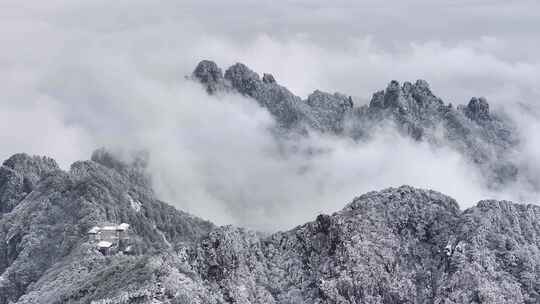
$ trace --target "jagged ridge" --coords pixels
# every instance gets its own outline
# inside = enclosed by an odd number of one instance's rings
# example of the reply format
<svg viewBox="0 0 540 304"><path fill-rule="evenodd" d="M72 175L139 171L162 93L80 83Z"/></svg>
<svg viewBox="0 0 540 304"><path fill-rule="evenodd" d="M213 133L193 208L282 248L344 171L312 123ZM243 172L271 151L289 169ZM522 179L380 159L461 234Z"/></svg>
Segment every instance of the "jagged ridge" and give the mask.
<svg viewBox="0 0 540 304"><path fill-rule="evenodd" d="M12 171L2 171L0 193L13 193L9 200L0 199L0 205L19 199L12 210L0 216L0 303L106 303L301 303L539 303L540 292L540 208L532 205L520 205L504 201L482 201L476 206L461 212L453 199L440 193L406 186L367 193L355 199L342 210L331 215L319 215L316 220L287 231L267 235L232 226L218 227L176 210L155 199L152 192L137 174L144 174L139 166L121 162L101 150L94 155L94 161L76 162L68 173L59 170L50 159L18 155L5 162L21 176L28 172L48 172L35 181L29 194L20 189L10 192ZM97 223L127 221L132 225L139 249L132 255L104 256L89 244L86 229ZM140 212L130 207L128 195L142 204Z"/></svg>
<svg viewBox="0 0 540 304"><path fill-rule="evenodd" d="M277 83L272 75L264 74L263 78L243 64L238 63L230 67L223 73L216 63L206 60L199 63L192 74L192 78L202 83L208 92L215 95L237 93L254 99L271 113L276 120L278 128L292 132L306 133L312 131L351 137L356 140L364 140L375 136L381 130L380 126L390 123L402 133L415 139L431 143L434 147L447 146L460 152L481 170L488 186L497 188L513 182L519 177L518 167L511 156L515 149L519 144L519 137L512 122L502 114L492 113L485 98L472 98L468 104L455 107L451 104L446 104L432 92L428 83L421 79L414 83L406 82L402 85L394 80L390 82L386 89L373 94L369 105L354 105L351 97L340 93L331 94L317 90L311 94L304 100Z"/></svg>

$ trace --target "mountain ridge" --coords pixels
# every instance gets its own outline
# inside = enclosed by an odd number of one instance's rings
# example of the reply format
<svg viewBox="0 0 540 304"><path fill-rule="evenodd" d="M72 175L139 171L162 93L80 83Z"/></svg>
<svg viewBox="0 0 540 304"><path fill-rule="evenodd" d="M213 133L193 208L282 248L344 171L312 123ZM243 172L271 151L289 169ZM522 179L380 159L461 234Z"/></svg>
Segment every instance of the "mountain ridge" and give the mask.
<svg viewBox="0 0 540 304"><path fill-rule="evenodd" d="M519 180L526 180L536 185L537 181L525 170L520 170L520 166L513 156L522 139L513 121L502 112L491 110L488 101L483 97L474 97L466 104L455 107L451 103L447 104L433 93L427 81L405 82L401 85L398 81L392 80L385 89L374 93L367 105L355 105L351 97L340 93L329 93L316 90L305 99L295 95L285 87L278 84L272 74L266 74L261 78L258 74L242 63L236 63L223 72L214 61L203 60L196 66L190 78L201 83L210 95L239 94L255 100L262 107L268 110L276 121L279 133L288 132L304 134L315 132L331 134L359 141L368 140L378 135L382 127L390 125L403 135L418 141L425 141L435 148L447 147L460 153L482 173L487 187L496 190L512 184Z"/></svg>
<svg viewBox="0 0 540 304"><path fill-rule="evenodd" d="M177 210L156 200L141 179L130 173L129 164L123 163L112 155L102 155L94 160L108 159L108 167L94 161L76 162L68 173L58 169L38 181L34 188L10 211L0 216L0 303L135 303L338 303L536 303L540 298L540 207L493 200L481 201L474 207L461 211L455 200L438 192L405 186L369 192L356 198L341 210L330 215L321 214L314 220L287 231L265 234L231 226L218 227ZM118 254L104 257L89 241L85 231L93 225L105 222L128 222L133 228L133 239L138 248L132 255ZM125 194L142 203L141 211L134 210ZM39 165L28 160L45 159L26 156L21 163ZM0 193L12 184L0 182Z"/></svg>

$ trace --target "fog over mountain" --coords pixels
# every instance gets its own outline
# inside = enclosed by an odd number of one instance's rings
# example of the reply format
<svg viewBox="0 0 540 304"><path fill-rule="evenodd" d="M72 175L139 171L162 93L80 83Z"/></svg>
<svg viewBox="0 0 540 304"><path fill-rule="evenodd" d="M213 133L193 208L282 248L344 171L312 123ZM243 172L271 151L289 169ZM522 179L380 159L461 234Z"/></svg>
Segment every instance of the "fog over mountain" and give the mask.
<svg viewBox="0 0 540 304"><path fill-rule="evenodd" d="M240 61L260 74L271 73L279 83L303 99L315 90L341 93L353 97L355 107L369 103L373 93L384 89L391 80L406 81L427 80L432 91L446 103L466 105L473 96L486 96L492 111L508 113L517 130L519 145L508 157L528 177L538 176L540 140L536 132L540 127L538 111L540 64L536 55L540 49L537 39L532 39L538 26L538 3L534 1L445 1L435 4L424 0L382 4L377 1L346 2L283 1L279 5L238 0L224 4L205 1L162 1L158 4L145 1L123 1L112 4L101 1L59 1L44 3L33 1L0 3L1 19L0 79L3 85L0 95L1 158L5 159L17 152L52 156L66 169L75 161L87 158L94 149L101 146L128 156L133 151L148 150L154 186L159 196L177 207L221 224L228 223L268 230L288 228L311 218L318 213L339 210L344 202L364 191L405 184L439 190L456 198L460 205L466 207L483 198L511 199L516 201L539 202L537 183L519 180L496 188L486 186L483 173L456 149L445 146L438 147L408 137L387 126L372 139L360 142L333 135L312 133L309 137L287 141L276 141L271 129L275 126L274 117L252 100L240 95L211 97L195 82L186 79L201 59L212 59L224 69Z"/></svg>
<svg viewBox="0 0 540 304"><path fill-rule="evenodd" d="M350 1L294 0L272 1L73 0L29 1L2 0L0 10L0 304L225 304L396 304L535 304L540 303L540 135L540 2L534 0Z"/></svg>

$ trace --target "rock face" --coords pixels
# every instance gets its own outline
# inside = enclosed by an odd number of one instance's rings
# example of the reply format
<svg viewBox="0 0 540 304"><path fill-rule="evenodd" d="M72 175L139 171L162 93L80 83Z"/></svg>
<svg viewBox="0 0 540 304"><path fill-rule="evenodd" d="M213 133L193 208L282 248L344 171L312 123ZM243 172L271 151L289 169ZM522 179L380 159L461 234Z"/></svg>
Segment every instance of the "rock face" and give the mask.
<svg viewBox="0 0 540 304"><path fill-rule="evenodd" d="M230 93L238 93L253 99L273 115L281 131L305 133L310 132L319 132L351 137L357 141L376 136L383 126L390 125L397 128L399 132L419 141L425 141L437 147L444 146L454 149L476 164L486 178L486 185L495 188L514 182L519 176L518 167L511 156L519 143L519 137L512 122L503 115L491 112L485 98L472 98L468 105L454 108L451 104L446 104L432 92L428 83L424 80L419 80L414 83L406 82L402 85L395 80L390 82L386 89L375 93L368 105L354 106L351 97L337 93L332 94L316 90L304 100L277 83L273 76L265 73L261 80L259 75L241 63L237 63L226 70L224 77L215 63L203 60L193 72L193 78L201 82L211 94ZM203 73L216 76L201 76L201 71L216 71ZM523 180L536 180L525 177Z"/></svg>
<svg viewBox="0 0 540 304"><path fill-rule="evenodd" d="M224 83L223 74L221 69L217 65L217 64L211 61L206 60L200 62L197 66L193 73L193 77L201 82L206 84L208 94L209 93L216 93L217 91L225 89L226 85Z"/></svg>
<svg viewBox="0 0 540 304"><path fill-rule="evenodd" d="M404 186L365 194L355 199L342 210L331 215L320 214L315 220L285 232L265 234L230 226L219 227L177 210L158 200L140 175L145 175L138 158L131 162L122 162L101 149L93 155L93 160L74 163L68 172L61 171L49 158L14 156L4 163L13 171L5 171L21 178L30 172L38 176L31 189L12 187L11 178L2 179L0 190L10 189L9 200L15 202L14 207L0 217L0 303L320 303L540 303L540 207L501 201L481 201L474 207L461 212L454 199L437 192ZM130 255L120 254L104 256L92 245L86 232L94 225L121 222L130 223L135 250Z"/></svg>
<svg viewBox="0 0 540 304"><path fill-rule="evenodd" d="M191 76L205 85L207 92L215 94L236 92L254 99L274 116L279 126L285 129L294 129L300 131L304 131L309 128L324 132L341 132L343 128L344 118L346 111L352 109L352 99L340 94L332 94L316 91L305 101L292 93L286 88L278 84L272 74L264 74L262 78L256 73L243 64L238 63L228 68L223 76L215 63L208 61L201 61Z"/></svg>
<svg viewBox="0 0 540 304"><path fill-rule="evenodd" d="M476 121L481 120L490 120L489 105L485 98L481 97L479 98L473 97L470 101L466 108L462 109L465 113L465 115L471 119Z"/></svg>

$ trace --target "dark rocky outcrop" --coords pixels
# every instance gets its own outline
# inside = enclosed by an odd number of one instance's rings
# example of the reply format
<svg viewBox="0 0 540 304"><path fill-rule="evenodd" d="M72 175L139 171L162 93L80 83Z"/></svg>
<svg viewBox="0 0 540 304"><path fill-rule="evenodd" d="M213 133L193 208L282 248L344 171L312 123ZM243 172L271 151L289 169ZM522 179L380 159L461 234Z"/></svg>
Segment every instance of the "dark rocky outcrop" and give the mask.
<svg viewBox="0 0 540 304"><path fill-rule="evenodd" d="M484 97L479 98L473 97L470 101L467 106L463 108L465 115L471 119L476 121L483 120L490 120L489 105Z"/></svg>
<svg viewBox="0 0 540 304"><path fill-rule="evenodd" d="M275 77L274 79L273 75L265 73L263 76L262 81L267 84L275 84L276 82Z"/></svg>
<svg viewBox="0 0 540 304"><path fill-rule="evenodd" d="M223 74L222 70L218 67L216 63L211 61L205 60L199 63L193 73L193 77L199 81L205 84L207 88L207 92L211 94L216 92L220 90L223 90L227 87L224 81Z"/></svg>

